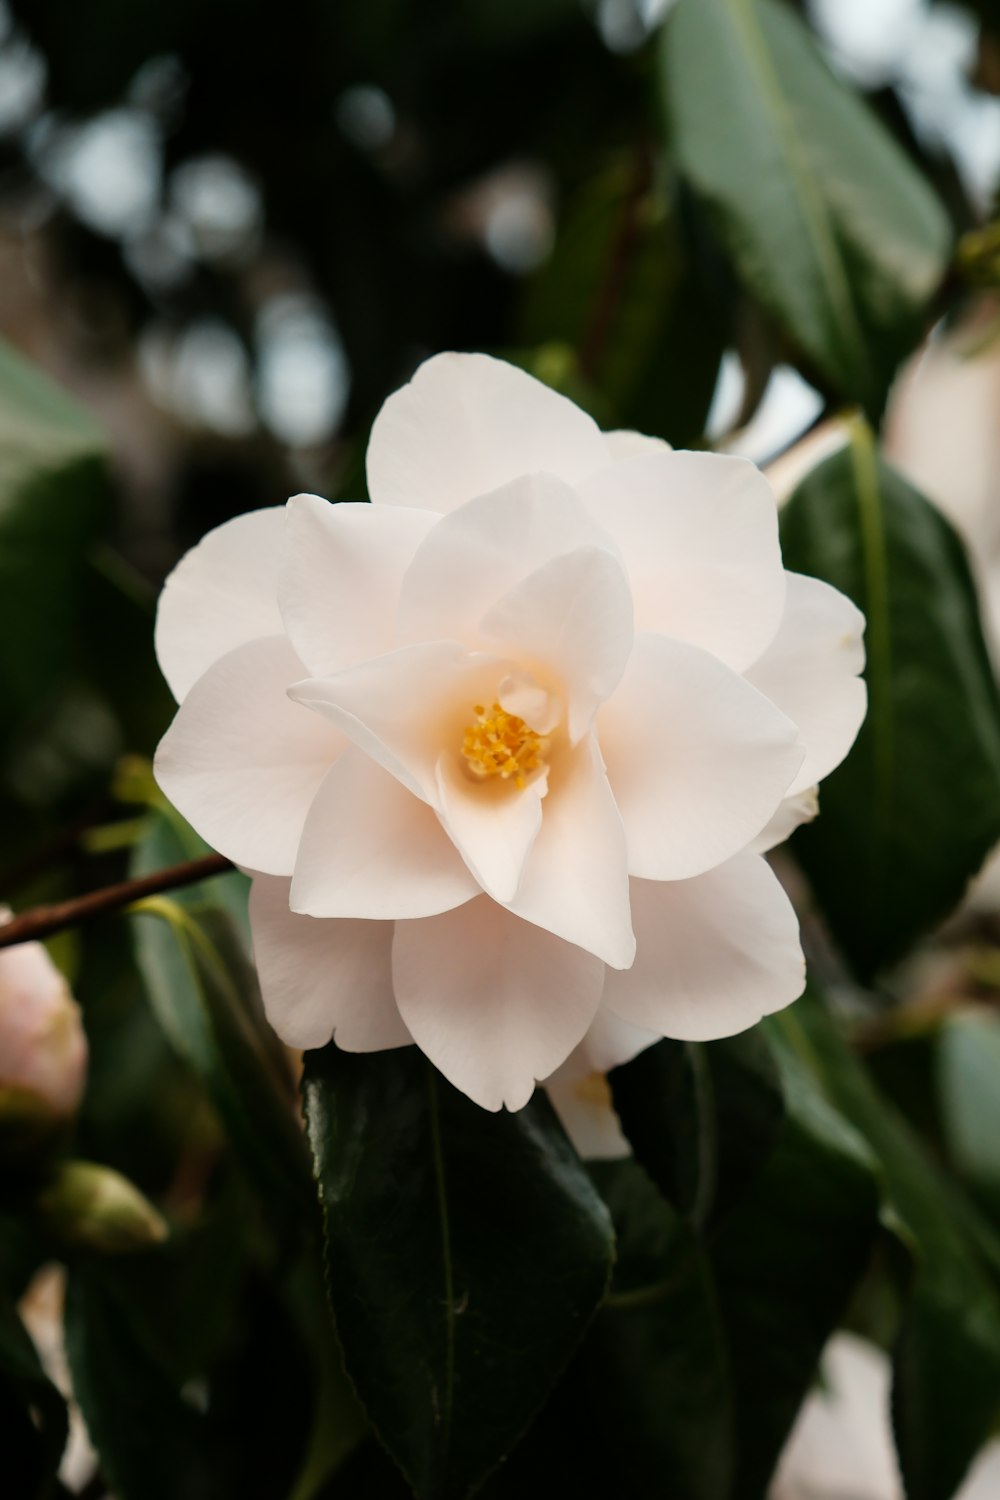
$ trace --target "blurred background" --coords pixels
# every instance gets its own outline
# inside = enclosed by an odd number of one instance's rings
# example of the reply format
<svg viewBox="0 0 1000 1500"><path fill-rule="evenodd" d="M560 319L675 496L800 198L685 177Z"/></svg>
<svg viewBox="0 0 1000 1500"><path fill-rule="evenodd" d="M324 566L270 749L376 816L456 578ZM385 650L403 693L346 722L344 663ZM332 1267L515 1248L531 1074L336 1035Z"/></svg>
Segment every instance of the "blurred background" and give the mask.
<svg viewBox="0 0 1000 1500"><path fill-rule="evenodd" d="M756 279L740 247L775 212L774 181L737 182L728 224L696 192L698 131L678 149L666 0L219 0L0 0L0 341L0 601L0 898L26 908L204 852L157 802L146 762L173 710L153 659L151 622L158 585L182 552L223 519L302 491L362 499L366 435L380 404L428 354L448 347L501 353L572 396L608 427L635 427L683 446L717 446L771 464L782 494L806 471L794 445L814 433L808 459L843 441L844 406L863 404L887 458L953 520L968 545L995 665L1000 659L1000 226L1000 0L792 0L831 67L868 105L935 193L948 222L897 157L879 159L847 208L842 200L880 150L846 109L838 123L846 182L822 179L864 337L853 365L830 330L791 315L773 263ZM140 975L116 933L97 925L51 945L86 1009L91 1077L78 1128L82 1149L133 1178L181 1226L156 1278L114 1272L132 1327L138 1306L184 1379L217 1363L219 1389L242 1393L220 1409L214 1494L286 1494L303 1446L296 1390L284 1388L297 1343L314 1339L316 1284L295 1292L275 1327L287 1208L270 1190L248 1199L222 1128L184 1054L187 1019L161 1035L143 998L171 1017L169 950L138 944ZM1000 1225L1000 1125L995 1082L1000 1061L1000 874L994 863L951 936L882 990L858 1034L867 1065L929 1151ZM995 760L976 784L962 734L935 760L949 701L930 694L928 712L900 742L936 783L937 826L914 884L943 882L909 924L921 934L950 909L1000 826ZM840 804L832 781L824 824L844 860L817 855L853 907L834 935L865 925L866 899L853 894L869 824L837 812L864 802L845 782ZM546 1435L491 1493L523 1496L532 1461L548 1496L580 1416L557 1408L550 1470ZM808 1465L783 1471L781 1500L832 1495L896 1500L897 1481L853 1472L827 1492ZM337 1496L397 1494L400 1484L369 1443ZM889 1463L883 1364L861 1376L877 1385L878 1466ZM241 1451L257 1416L288 1437L274 1452ZM973 1397L950 1377L967 1352L956 1344L954 1367L928 1354L960 1411ZM945 1249L949 1284L979 1295L965 1261ZM914 778L898 820L925 817L924 781ZM935 693L957 676L911 646ZM362 1440L349 1397L337 1388L345 1422L344 1453ZM839 1426L821 1449L820 1475L847 1442ZM253 1339L271 1382L250 1394ZM823 131L815 127L805 173L822 172ZM932 638L954 599L946 590L925 625ZM952 1212L927 1189L931 1232ZM885 1343L880 1280L877 1316L856 1320ZM10 350L47 373L76 403L43 384ZM802 1182L822 1181L823 1156L804 1159ZM103 1496L88 1451L80 1484ZM213 889L237 911L243 895L222 880ZM578 1494L592 1478L586 1451L578 1459ZM189 1325L175 1330L170 1308L190 1304ZM983 1497L999 1492L994 1447ZM820 1214L810 1254L831 1243ZM759 1214L767 1237L776 1221L766 1196ZM894 201L879 220L878 182ZM745 1387L757 1392L757 1346ZM802 1397L819 1347L803 1363ZM964 1441L959 1472L982 1435ZM975 803L989 772L989 808Z"/></svg>
<svg viewBox="0 0 1000 1500"><path fill-rule="evenodd" d="M448 347L505 351L590 403L604 419L639 426L684 444L726 440L760 461L776 454L823 411L825 393L735 281L701 214L661 159L655 60L646 44L670 0L375 0L362 6L323 0L206 0L140 7L113 0L3 0L0 4L0 333L76 393L110 433L121 489L117 543L144 576L157 581L185 545L227 516L305 488L332 495L363 490L359 451L377 405L429 352ZM934 180L960 230L990 214L1000 164L1000 45L980 28L986 6L907 0L811 0L805 8L833 65L871 95L875 107Z"/></svg>

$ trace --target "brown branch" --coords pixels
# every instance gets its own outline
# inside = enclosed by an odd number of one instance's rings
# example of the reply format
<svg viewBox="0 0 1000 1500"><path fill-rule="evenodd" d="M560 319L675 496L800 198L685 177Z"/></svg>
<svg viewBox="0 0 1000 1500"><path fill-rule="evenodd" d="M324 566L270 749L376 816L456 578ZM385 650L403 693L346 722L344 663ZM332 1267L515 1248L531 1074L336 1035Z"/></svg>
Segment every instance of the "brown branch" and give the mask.
<svg viewBox="0 0 1000 1500"><path fill-rule="evenodd" d="M173 866L147 876L119 883L67 901L33 908L0 925L0 948L44 938L109 912L119 910L144 897L183 887L234 868L231 861L217 853Z"/></svg>

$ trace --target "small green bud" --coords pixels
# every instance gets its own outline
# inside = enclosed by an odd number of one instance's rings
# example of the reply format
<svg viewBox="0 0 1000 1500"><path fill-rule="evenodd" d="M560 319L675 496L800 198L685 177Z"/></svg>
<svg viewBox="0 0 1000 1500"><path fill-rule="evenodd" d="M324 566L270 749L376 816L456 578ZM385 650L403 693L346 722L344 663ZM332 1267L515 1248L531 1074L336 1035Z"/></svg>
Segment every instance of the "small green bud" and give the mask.
<svg viewBox="0 0 1000 1500"><path fill-rule="evenodd" d="M140 1191L124 1176L108 1167L83 1161L71 1161L60 1167L35 1199L35 1206L46 1229L66 1245L112 1253L140 1250L163 1242L169 1234L165 1220Z"/></svg>

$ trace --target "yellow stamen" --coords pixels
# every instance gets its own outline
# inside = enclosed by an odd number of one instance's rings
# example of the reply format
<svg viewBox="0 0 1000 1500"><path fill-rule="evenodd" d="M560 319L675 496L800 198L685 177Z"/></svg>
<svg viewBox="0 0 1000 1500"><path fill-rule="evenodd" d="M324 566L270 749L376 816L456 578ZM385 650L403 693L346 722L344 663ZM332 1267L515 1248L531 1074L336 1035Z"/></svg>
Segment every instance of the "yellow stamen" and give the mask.
<svg viewBox="0 0 1000 1500"><path fill-rule="evenodd" d="M517 788L524 788L529 775L543 765L548 740L529 727L520 717L505 712L496 701L488 713L483 705L474 705L475 722L465 728L461 750L469 772L475 779L484 780L498 777L504 781L513 780Z"/></svg>

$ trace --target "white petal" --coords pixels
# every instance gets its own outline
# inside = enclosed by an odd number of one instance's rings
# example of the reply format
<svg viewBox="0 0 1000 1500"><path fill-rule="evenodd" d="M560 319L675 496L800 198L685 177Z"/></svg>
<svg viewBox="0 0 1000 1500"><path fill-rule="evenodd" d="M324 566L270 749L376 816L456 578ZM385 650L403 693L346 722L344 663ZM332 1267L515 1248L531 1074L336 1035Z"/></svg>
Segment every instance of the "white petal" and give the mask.
<svg viewBox="0 0 1000 1500"><path fill-rule="evenodd" d="M632 1156L631 1148L623 1133L620 1121L614 1109L610 1088L604 1075L598 1071L583 1077L569 1078L560 1068L545 1084L550 1101L574 1147L582 1160L618 1160Z"/></svg>
<svg viewBox="0 0 1000 1500"><path fill-rule="evenodd" d="M783 800L777 811L763 830L748 846L754 853L766 853L786 841L799 826L813 820L820 812L818 787L813 786Z"/></svg>
<svg viewBox="0 0 1000 1500"><path fill-rule="evenodd" d="M351 748L341 757L326 776L309 811L298 852L292 885L291 904L293 911L319 918L393 919L422 917L447 910L479 894L479 886L461 859L433 811L360 750Z"/></svg>
<svg viewBox="0 0 1000 1500"><path fill-rule="evenodd" d="M609 697L621 680L633 643L632 602L627 580L618 562L606 550L589 548L574 551L549 561L514 587L482 618L481 637L499 652L543 664L564 689L568 705L568 730L573 744L588 730L597 707Z"/></svg>
<svg viewBox="0 0 1000 1500"><path fill-rule="evenodd" d="M339 1047L352 1052L378 1051L407 1044L412 1040L399 1014L393 993L391 967L392 922L323 919L297 915L289 911L289 881L259 876L253 882L249 904L254 951L266 1014L273 1028L287 1045L303 1049L322 1047L334 1036Z"/></svg>
<svg viewBox="0 0 1000 1500"><path fill-rule="evenodd" d="M797 724L806 757L789 791L790 795L804 791L824 778L844 759L854 742L865 715L867 701L866 686L858 675L864 668L864 616L846 596L820 580L788 572L786 610L778 634L763 656L744 675Z"/></svg>
<svg viewBox="0 0 1000 1500"><path fill-rule="evenodd" d="M437 805L445 829L481 888L500 902L510 902L518 889L526 861L543 823L541 798L545 788L544 781L536 781L521 789L498 779L476 782L464 774L454 755L441 755L437 770Z"/></svg>
<svg viewBox="0 0 1000 1500"><path fill-rule="evenodd" d="M281 634L283 628L277 602L277 578L285 516L284 506L250 512L226 522L210 532L182 558L166 580L158 602L155 635L156 658L175 698L180 702L205 670L235 647L255 639Z"/></svg>
<svg viewBox="0 0 1000 1500"><path fill-rule="evenodd" d="M673 451L672 445L661 438L640 433L631 429L620 429L604 432L605 441L614 460L619 461L639 456Z"/></svg>
<svg viewBox="0 0 1000 1500"><path fill-rule="evenodd" d="M661 1035L630 1024L611 1012L603 1001L587 1033L558 1072L557 1077L585 1078L595 1073L604 1074L630 1061L641 1052L662 1039Z"/></svg>
<svg viewBox="0 0 1000 1500"><path fill-rule="evenodd" d="M441 520L417 550L401 587L398 623L401 639L458 639L471 646L478 642L479 623L490 608L523 579L554 558L584 547L603 547L614 553L614 545L567 484L549 474L532 474L517 479L501 489L481 496Z"/></svg>
<svg viewBox="0 0 1000 1500"><path fill-rule="evenodd" d="M740 671L756 659L775 635L782 617L784 588L774 495L762 474L746 460L716 454L671 452L635 457L609 467L581 485L578 491L598 521L608 530L624 557L634 593L636 629L660 633L699 645Z"/></svg>
<svg viewBox="0 0 1000 1500"><path fill-rule="evenodd" d="M290 689L290 698L330 720L413 793L436 806L437 802L437 764L442 752L460 754L464 728L472 721L474 705L483 700L491 702L501 681L510 674L511 663L482 655L468 655L456 642L435 641L401 648L328 677L304 680Z"/></svg>
<svg viewBox="0 0 1000 1500"><path fill-rule="evenodd" d="M632 881L632 909L638 944L636 963L627 972L608 971L603 1004L631 1024L674 1038L702 1041L733 1035L752 1026L764 1016L785 1007L802 993L806 976L795 913L779 881L761 855L743 854L693 880L665 882Z"/></svg>
<svg viewBox="0 0 1000 1500"><path fill-rule="evenodd" d="M586 1031L599 1005L604 969L596 958L517 918L485 897L450 912L420 921L397 923L393 949L393 976L399 1010L417 1044L454 1086L487 1109L519 1109L529 1100L537 1079L547 1077L563 1062Z"/></svg>
<svg viewBox="0 0 1000 1500"><path fill-rule="evenodd" d="M367 456L368 489L374 502L414 506L445 513L523 474L544 470L573 482L607 463L607 447L595 423L578 407L517 367L481 354L444 353L428 360L418 369L410 383L387 399L373 425Z"/></svg>
<svg viewBox="0 0 1000 1500"><path fill-rule="evenodd" d="M542 806L542 827L526 862L521 882L509 908L517 915L590 952L615 968L630 966L636 953L629 908L629 885L624 827L592 736L574 750L566 754L550 774L549 791Z"/></svg>
<svg viewBox="0 0 1000 1500"><path fill-rule="evenodd" d="M743 849L770 820L800 767L803 755L795 725L749 684L706 652L681 642L650 635L638 637L622 685L598 715L598 733L611 785L626 828L630 873L652 880L685 879L708 870Z"/></svg>
<svg viewBox="0 0 1000 1500"><path fill-rule="evenodd" d="M326 773L344 747L345 740L330 723L288 699L287 686L302 674L302 666L284 636L242 644L208 669L188 694L156 753L153 769L161 789L208 843L240 865L270 874L290 876L306 813Z"/></svg>
<svg viewBox="0 0 1000 1500"><path fill-rule="evenodd" d="M277 591L287 635L312 676L325 676L362 659L387 652L396 645L395 624L402 578L417 548L439 517L427 511L353 503L332 504L314 495L298 495L288 502L283 565Z"/></svg>

